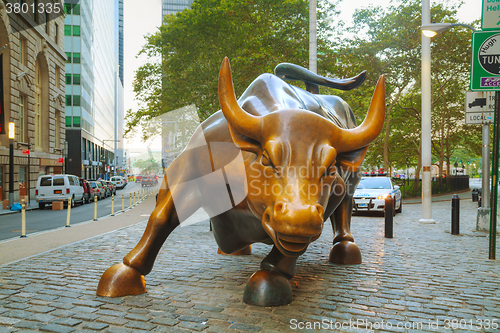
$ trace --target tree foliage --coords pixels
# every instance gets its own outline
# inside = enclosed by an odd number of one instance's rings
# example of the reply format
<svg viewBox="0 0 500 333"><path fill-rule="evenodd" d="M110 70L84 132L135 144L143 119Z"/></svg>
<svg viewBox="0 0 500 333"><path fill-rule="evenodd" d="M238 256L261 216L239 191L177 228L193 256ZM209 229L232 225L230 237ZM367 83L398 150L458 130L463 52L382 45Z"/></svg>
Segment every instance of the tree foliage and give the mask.
<svg viewBox="0 0 500 333"><path fill-rule="evenodd" d="M198 0L188 9L168 17L156 33L147 37L147 42L142 51L152 60L137 71L133 89L142 106L139 111L127 111L127 133L137 126L152 122L157 116L193 104L202 121L218 110L217 78L222 59L227 55L231 60L235 90L238 95L261 73L272 73L275 66L284 61L307 67L309 35L308 10L309 1L303 0ZM421 2L417 0L395 0L387 9L373 5L355 12L353 27L344 27L341 21L332 26L338 14L335 1L322 0L318 7L318 74L331 77L351 77L364 70L369 71L364 85L350 91L343 91L321 88L321 93L339 95L352 107L358 122L362 121L368 109L377 80L382 73L386 78L386 100L387 110L384 129L368 151L365 164L372 168L384 167L388 170L416 166L420 170L421 86ZM471 32L464 28L454 28L432 39L432 145L434 161L438 161L440 166L449 165L456 149L467 150L471 156L480 156L481 127L464 125L463 96L469 85ZM435 5L431 9L431 21L457 23L457 9L461 2ZM153 131L144 130L144 137L150 136Z"/></svg>

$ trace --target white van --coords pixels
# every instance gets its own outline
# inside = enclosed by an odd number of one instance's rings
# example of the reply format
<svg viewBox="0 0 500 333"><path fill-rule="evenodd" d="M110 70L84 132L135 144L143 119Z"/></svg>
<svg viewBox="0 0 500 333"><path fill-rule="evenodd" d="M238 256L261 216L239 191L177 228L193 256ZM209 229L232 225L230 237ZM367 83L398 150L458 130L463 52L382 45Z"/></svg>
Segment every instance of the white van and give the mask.
<svg viewBox="0 0 500 333"><path fill-rule="evenodd" d="M121 176L114 176L110 178L110 181L115 185L117 189L123 189L126 185L125 179Z"/></svg>
<svg viewBox="0 0 500 333"><path fill-rule="evenodd" d="M61 174L55 175L43 175L38 178L36 188L36 198L40 209L44 209L46 204L51 204L55 201L64 201L64 205L67 206L68 199L71 198L71 205L73 208L76 202L85 203L84 189L80 184L78 177L73 175Z"/></svg>

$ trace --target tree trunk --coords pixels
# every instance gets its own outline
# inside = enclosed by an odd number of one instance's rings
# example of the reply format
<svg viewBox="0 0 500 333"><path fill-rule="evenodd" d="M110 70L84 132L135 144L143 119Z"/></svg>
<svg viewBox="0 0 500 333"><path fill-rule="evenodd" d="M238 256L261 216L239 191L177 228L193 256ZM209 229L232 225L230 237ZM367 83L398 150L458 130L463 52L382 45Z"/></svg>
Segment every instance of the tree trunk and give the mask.
<svg viewBox="0 0 500 333"><path fill-rule="evenodd" d="M386 122L385 133L383 149L384 169L385 172L389 172L389 159L388 161L389 150L388 145L389 147L390 127L390 112L392 111L393 107L398 101L401 95L403 89L406 85L405 83L402 88L399 88L398 92L394 99L392 100L390 105L386 112Z"/></svg>
<svg viewBox="0 0 500 333"><path fill-rule="evenodd" d="M414 188L414 192L417 193L418 193L420 181L420 174L421 166L422 164L420 150L421 152L421 145L419 145L418 159L417 166L415 170L415 175Z"/></svg>

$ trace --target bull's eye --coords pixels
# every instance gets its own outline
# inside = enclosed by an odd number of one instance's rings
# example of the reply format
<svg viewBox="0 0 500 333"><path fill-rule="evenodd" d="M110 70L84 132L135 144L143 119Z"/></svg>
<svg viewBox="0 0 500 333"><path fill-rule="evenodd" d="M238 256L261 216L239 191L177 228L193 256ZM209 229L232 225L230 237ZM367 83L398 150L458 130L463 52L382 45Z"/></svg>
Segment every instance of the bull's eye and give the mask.
<svg viewBox="0 0 500 333"><path fill-rule="evenodd" d="M274 170L275 166L273 164L266 151L264 151L262 155L261 162L262 165L265 166L272 167Z"/></svg>

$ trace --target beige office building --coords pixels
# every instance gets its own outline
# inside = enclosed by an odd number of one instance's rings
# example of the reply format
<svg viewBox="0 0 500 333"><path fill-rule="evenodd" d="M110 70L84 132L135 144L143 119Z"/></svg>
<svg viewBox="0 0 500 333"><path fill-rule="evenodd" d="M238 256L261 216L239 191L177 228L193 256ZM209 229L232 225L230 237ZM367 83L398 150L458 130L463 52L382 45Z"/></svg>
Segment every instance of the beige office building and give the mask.
<svg viewBox="0 0 500 333"><path fill-rule="evenodd" d="M28 4L23 8L29 8L40 3L36 0L0 0L0 170L0 201L9 197L10 163L9 153L10 149L10 141L8 137L8 124L12 121L15 125L15 137L13 141L14 158L13 162L14 202L18 201L20 197L31 193L30 197L34 200L34 190L39 174L62 173L65 138L65 83L64 76L66 56L64 50L64 13L46 12L33 14L27 11L16 14L12 12L13 4ZM60 2L52 0L54 4ZM26 155L29 149L30 155Z"/></svg>

